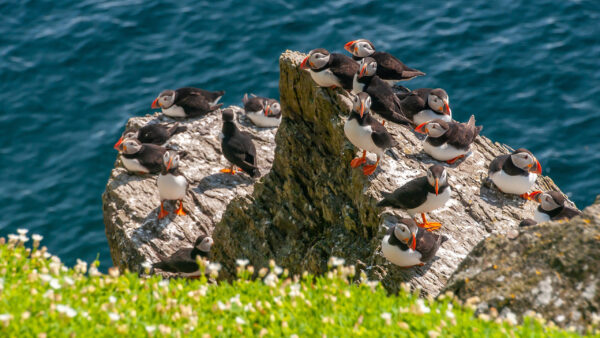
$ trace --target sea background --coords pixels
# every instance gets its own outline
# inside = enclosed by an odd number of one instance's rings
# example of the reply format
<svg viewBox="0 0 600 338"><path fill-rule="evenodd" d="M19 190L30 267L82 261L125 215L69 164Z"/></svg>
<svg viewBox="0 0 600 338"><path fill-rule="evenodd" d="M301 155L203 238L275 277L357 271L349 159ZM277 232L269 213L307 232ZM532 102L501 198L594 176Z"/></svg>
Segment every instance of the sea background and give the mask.
<svg viewBox="0 0 600 338"><path fill-rule="evenodd" d="M503 0L394 2L346 1L309 2L305 1L175 1L46 1L6 0L0 1L0 222L0 237L24 227L43 236L49 250L71 266L78 257L89 262L99 257L103 270L112 265L103 225L101 196L117 155L113 148L128 118L150 113L150 103L162 89L190 86L227 91L222 103L239 105L245 92L278 98L278 56L286 49L306 52L319 46L342 54L345 42L362 37L370 39L379 50L391 52L410 66L426 72L427 76L403 83L411 88L442 87L448 91L455 120L466 121L472 113L484 127L483 134L495 141L529 149L539 158L544 170L581 209L593 202L600 189L600 1L523 1Z"/></svg>

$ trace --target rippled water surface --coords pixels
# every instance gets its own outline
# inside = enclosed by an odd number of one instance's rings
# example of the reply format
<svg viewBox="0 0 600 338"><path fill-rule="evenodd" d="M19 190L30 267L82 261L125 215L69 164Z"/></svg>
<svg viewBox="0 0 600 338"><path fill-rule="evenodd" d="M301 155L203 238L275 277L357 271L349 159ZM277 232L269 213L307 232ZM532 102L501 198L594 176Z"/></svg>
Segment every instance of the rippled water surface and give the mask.
<svg viewBox="0 0 600 338"><path fill-rule="evenodd" d="M116 155L112 148L129 116L149 114L151 100L163 89L190 85L227 91L224 104L239 104L245 91L278 97L278 55L286 49L306 51L320 46L341 53L345 42L362 36L371 39L379 50L390 51L411 66L426 72L427 76L406 83L410 88L443 87L448 91L455 118L464 121L473 113L484 127L483 134L499 142L532 150L552 178L582 208L592 203L600 187L600 1L491 1L397 2L335 1L325 2L265 1L252 5L245 1L210 2L183 0L172 3L157 1L5 1L0 2L0 177L0 236L24 226L45 236L45 245L71 265L77 257L90 261L99 255L103 267L112 265L103 227L101 197Z"/></svg>

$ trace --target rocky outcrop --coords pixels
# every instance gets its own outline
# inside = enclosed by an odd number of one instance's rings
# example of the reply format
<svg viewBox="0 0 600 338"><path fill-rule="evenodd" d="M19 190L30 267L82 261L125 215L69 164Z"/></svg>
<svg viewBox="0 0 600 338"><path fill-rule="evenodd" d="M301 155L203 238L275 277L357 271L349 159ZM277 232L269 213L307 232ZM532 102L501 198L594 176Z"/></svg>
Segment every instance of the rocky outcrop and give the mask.
<svg viewBox="0 0 600 338"><path fill-rule="evenodd" d="M522 229L516 238L510 238L501 234L491 236L476 246L459 267L448 283L447 290L453 291L458 297L465 300L476 296L478 312L498 312L505 315L514 314L520 318L529 311L534 311L564 327L575 326L581 333L591 324L600 325L600 195L593 205L585 209L582 216L568 221L554 221Z"/></svg>

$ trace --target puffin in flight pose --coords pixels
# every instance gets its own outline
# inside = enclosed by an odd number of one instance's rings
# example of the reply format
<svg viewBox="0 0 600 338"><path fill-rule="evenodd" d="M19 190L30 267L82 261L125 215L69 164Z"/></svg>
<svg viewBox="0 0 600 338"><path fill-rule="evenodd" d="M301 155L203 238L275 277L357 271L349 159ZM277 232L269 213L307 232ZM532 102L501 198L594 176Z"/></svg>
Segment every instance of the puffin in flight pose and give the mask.
<svg viewBox="0 0 600 338"><path fill-rule="evenodd" d="M492 160L489 166L488 176L500 191L504 193L520 195L523 199L531 200L538 192L536 191L529 194L527 192L534 184L538 176L542 171L542 167L538 161L529 150L522 148L516 150L511 154L505 155L501 155Z"/></svg>
<svg viewBox="0 0 600 338"><path fill-rule="evenodd" d="M163 156L167 150L165 147L152 144L143 144L138 139L132 138L133 139L127 138L120 142L117 148L121 154L121 160L125 168L131 173L146 174L150 173L154 174L160 172L162 168Z"/></svg>
<svg viewBox="0 0 600 338"><path fill-rule="evenodd" d="M239 167L243 171L254 177L260 176L260 172L256 164L256 149L251 137L248 133L240 131L235 124L235 114L233 110L229 108L222 111L222 117L223 122L222 133L223 137L221 145L223 154L228 161L232 163L231 168L221 169L221 172L234 174L236 173L235 166Z"/></svg>
<svg viewBox="0 0 600 338"><path fill-rule="evenodd" d="M451 190L448 180L445 168L439 165L434 165L427 169L427 175L412 180L397 189L392 193L382 193L384 197L376 206L383 207L389 206L395 208L405 209L413 219L415 214L421 213L423 223L417 223L429 231L432 231L440 228L442 224L435 222L428 222L424 213L443 207L450 198Z"/></svg>
<svg viewBox="0 0 600 338"><path fill-rule="evenodd" d="M322 48L311 50L308 55L301 63L300 68L308 71L318 86L323 87L335 88L340 87L348 90L352 90L353 75L357 72L358 67L357 63L350 58L342 54L334 53L330 53L326 50Z"/></svg>
<svg viewBox="0 0 600 338"><path fill-rule="evenodd" d="M163 156L163 168L157 179L157 184L160 200L160 211L158 215L158 219L162 219L170 213L164 209L164 201L169 200L175 200L179 201L179 208L175 211L176 215L185 216L186 214L183 208L183 201L188 190L188 180L179 170L179 154L172 150L168 150Z"/></svg>
<svg viewBox="0 0 600 338"><path fill-rule="evenodd" d="M124 139L136 139L143 144L150 144L161 145L174 135L187 130L187 126L181 126L177 123L168 124L164 123L149 123L138 130L132 129L126 129L118 141L113 148L118 150L120 145Z"/></svg>
<svg viewBox="0 0 600 338"><path fill-rule="evenodd" d="M359 61L366 57L372 57L377 62L378 66L376 75L389 84L392 85L396 82L409 80L415 77L425 75L425 73L407 66L398 59L389 53L376 51L374 46L368 39L358 39L346 43L344 47L347 51L351 53L354 60Z"/></svg>
<svg viewBox="0 0 600 338"><path fill-rule="evenodd" d="M362 172L366 175L371 175L375 170L386 149L396 146L398 144L387 131L385 127L370 115L371 99L367 93L361 92L353 98L353 109L350 116L344 126L344 133L353 145L363 150L363 157L356 158L351 161L351 167L355 168L366 162L366 152L368 151L377 154L377 162L373 165L365 165Z"/></svg>
<svg viewBox="0 0 600 338"><path fill-rule="evenodd" d="M448 122L438 119L420 124L415 130L420 133L424 133L428 135L423 142L423 148L425 152L438 161L444 161L451 165L470 151L470 146L482 129L482 126L475 126L475 118L472 114L468 122L469 123Z"/></svg>
<svg viewBox="0 0 600 338"><path fill-rule="evenodd" d="M220 99L226 92L222 91L212 92L197 88L189 87L185 87L175 90L164 90L152 103L152 109L162 109L163 114L167 116L180 118L201 116L221 108L222 104L217 104Z"/></svg>
<svg viewBox="0 0 600 338"><path fill-rule="evenodd" d="M277 127L281 122L282 116L280 103L277 100L268 98L260 97L251 94L251 98L246 93L242 100L244 105L244 109L247 117L258 127Z"/></svg>
<svg viewBox="0 0 600 338"><path fill-rule="evenodd" d="M433 89L429 88L423 88L410 91L405 87L397 86L393 88L400 88L401 91L396 94L401 101L401 110L404 116L412 120L415 126L436 119L440 119L447 122L452 122L452 113L449 104L449 99L448 95L444 89L438 88Z"/></svg>
<svg viewBox="0 0 600 338"><path fill-rule="evenodd" d="M565 204L566 198L560 193L556 191L549 191L542 193L540 192L532 193L534 200L538 201L540 204L534 213L534 220L539 223L554 220L559 220L563 219L567 220L577 216L581 215L581 211L580 211Z"/></svg>
<svg viewBox="0 0 600 338"><path fill-rule="evenodd" d="M375 60L369 56L360 61L358 70L354 76L352 93L357 94L361 92L367 92L372 100L372 111L378 114L386 120L404 125L409 125L413 123L402 114L400 99L395 94L391 87L375 74L378 66Z"/></svg>
<svg viewBox="0 0 600 338"><path fill-rule="evenodd" d="M414 220L410 218L402 218L397 225L390 227L387 232L382 241L382 252L385 258L394 264L401 267L407 268L415 266L423 266L427 262L434 258L436 253L441 245L448 239L446 236L431 233L417 226Z"/></svg>
<svg viewBox="0 0 600 338"><path fill-rule="evenodd" d="M196 240L192 248L183 248L178 250L172 255L168 257L160 256L161 261L154 263L152 268L157 268L164 271L174 273L179 273L185 277L195 277L201 274L197 261L197 257L208 257L211 248L213 244L213 240L210 236L201 235Z"/></svg>

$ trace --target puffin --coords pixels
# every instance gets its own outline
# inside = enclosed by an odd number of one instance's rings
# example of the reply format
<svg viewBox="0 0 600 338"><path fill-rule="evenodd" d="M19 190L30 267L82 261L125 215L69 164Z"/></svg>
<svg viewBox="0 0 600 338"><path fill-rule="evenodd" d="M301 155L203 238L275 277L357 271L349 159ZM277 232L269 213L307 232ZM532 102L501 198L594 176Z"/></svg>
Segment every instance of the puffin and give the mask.
<svg viewBox="0 0 600 338"><path fill-rule="evenodd" d="M413 179L391 193L383 192L383 199L376 204L380 207L389 207L405 209L413 219L415 214L421 213L423 223L416 223L421 227L425 227L429 232L440 228L442 224L435 222L428 222L424 213L443 207L450 198L451 192L445 168L439 165L433 165L427 169L427 175Z"/></svg>
<svg viewBox="0 0 600 338"><path fill-rule="evenodd" d="M372 111L378 114L386 120L403 125L411 125L412 121L405 117L402 113L400 100L395 94L391 87L386 84L383 80L376 75L377 65L376 61L370 57L366 57L360 61L358 70L354 75L352 93L357 94L361 92L367 92L372 100Z"/></svg>
<svg viewBox="0 0 600 338"><path fill-rule="evenodd" d="M183 132L187 130L187 126L181 126L177 123L168 124L164 123L150 123L137 130L130 128L125 130L120 138L114 146L114 149L118 150L120 145L124 139L136 139L142 143L149 144L162 145L175 134Z"/></svg>
<svg viewBox="0 0 600 338"><path fill-rule="evenodd" d="M121 154L121 159L124 166L130 173L147 174L149 173L154 174L161 172L163 161L163 157L167 149L161 146L153 144L145 144L134 138L125 138L117 147Z"/></svg>
<svg viewBox="0 0 600 338"><path fill-rule="evenodd" d="M153 264L153 268L157 268L165 272L178 273L185 277L195 277L201 274L197 261L197 257L208 257L211 248L213 244L213 240L211 237L204 235L200 235L196 240L193 247L189 248L183 248L176 251L173 255L166 257L159 255L160 261Z"/></svg>
<svg viewBox="0 0 600 338"><path fill-rule="evenodd" d="M169 200L175 200L179 201L179 206L175 213L176 215L185 216L186 214L183 208L183 200L187 193L189 184L187 179L179 170L179 162L180 156L176 151L168 150L163 156L163 165L162 170L157 179L157 184L160 200L160 211L158 215L158 219L162 219L170 213L164 209L164 201Z"/></svg>
<svg viewBox="0 0 600 338"><path fill-rule="evenodd" d="M401 90L395 94L401 101L401 110L404 116L412 120L414 125L417 126L423 123L436 119L440 119L447 122L452 122L452 112L449 105L449 98L447 93L444 89L438 88L433 89L429 88L422 88L410 91L406 87L398 86L393 87Z"/></svg>
<svg viewBox="0 0 600 338"><path fill-rule="evenodd" d="M527 200L532 200L538 191L533 192L529 194L527 192L534 184L538 175L542 173L542 168L539 162L529 150L523 148L519 148L512 152L512 154L500 155L490 162L488 175L491 180L501 192L508 194L515 194Z"/></svg>
<svg viewBox="0 0 600 338"><path fill-rule="evenodd" d="M159 95L152 103L151 107L154 109L162 109L163 114L170 117L176 117L181 118L202 116L207 114L220 108L223 104L217 104L220 99L225 93L225 91L220 91L212 92L197 88L189 87L185 87L174 90L164 90Z"/></svg>
<svg viewBox="0 0 600 338"><path fill-rule="evenodd" d="M407 66L398 59L389 53L376 51L374 46L368 39L358 39L346 43L344 47L347 51L351 53L354 60L359 61L366 57L371 57L376 60L378 66L376 75L389 84L392 85L396 82L409 80L419 76L425 75L425 73Z"/></svg>
<svg viewBox="0 0 600 338"><path fill-rule="evenodd" d="M449 164L453 164L459 159L464 157L469 151L471 145L482 129L482 126L475 126L475 115L471 115L468 123L448 122L438 119L420 124L415 130L416 132L427 134L427 136L423 142L423 148L425 152L438 161L444 161Z"/></svg>
<svg viewBox="0 0 600 338"><path fill-rule="evenodd" d="M221 169L221 173L229 173L233 175L236 173L235 167L238 167L252 177L256 177L260 176L260 172L256 164L256 149L251 137L248 133L240 131L235 124L235 112L230 108L223 110L222 115L223 124L222 131L222 138L221 146L224 157L232 164L230 168Z"/></svg>
<svg viewBox="0 0 600 338"><path fill-rule="evenodd" d="M433 259L441 245L449 239L445 236L431 233L417 226L414 220L410 218L402 218L398 224L389 228L382 241L382 252L385 258L395 265L405 268L417 266L423 266L427 262Z"/></svg>
<svg viewBox="0 0 600 338"><path fill-rule="evenodd" d="M282 118L281 108L280 104L277 100L268 98L260 97L251 94L251 98L246 93L242 100L246 115L252 122L254 124L259 127L278 127L281 122Z"/></svg>
<svg viewBox="0 0 600 338"><path fill-rule="evenodd" d="M362 92L353 97L353 109L350 116L344 126L344 132L349 141L357 147L363 150L362 157L356 158L351 161L351 167L355 168L366 162L366 152L368 151L377 154L377 162L373 165L365 165L363 168L364 175L371 175L376 169L380 160L383 156L384 152L387 148L395 147L397 143L392 137L381 123L372 117L370 113L371 101L369 94Z"/></svg>
<svg viewBox="0 0 600 338"><path fill-rule="evenodd" d="M310 51L308 56L301 63L300 68L308 71L318 86L323 87L335 88L340 87L348 90L352 90L353 75L357 72L358 67L357 63L350 58L342 54L334 53L330 53L325 49L319 48Z"/></svg>
<svg viewBox="0 0 600 338"><path fill-rule="evenodd" d="M577 216L581 215L581 211L580 211L565 204L566 198L560 193L556 191L549 191L544 193L536 192L531 194L534 200L540 203L540 204L534 213L534 220L539 223L554 220L567 220Z"/></svg>

